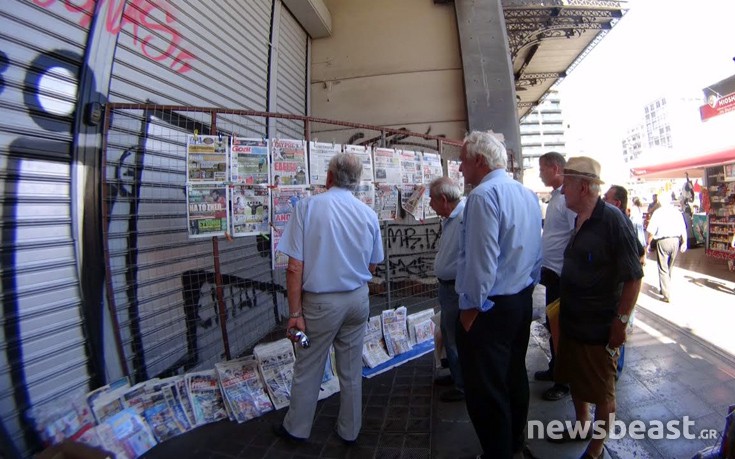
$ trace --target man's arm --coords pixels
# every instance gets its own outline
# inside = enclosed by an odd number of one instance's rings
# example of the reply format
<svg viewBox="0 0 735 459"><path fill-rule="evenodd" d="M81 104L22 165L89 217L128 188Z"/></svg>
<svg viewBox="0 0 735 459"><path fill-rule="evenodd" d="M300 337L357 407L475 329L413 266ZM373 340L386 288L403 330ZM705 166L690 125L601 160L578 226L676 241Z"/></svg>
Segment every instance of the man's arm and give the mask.
<svg viewBox="0 0 735 459"><path fill-rule="evenodd" d="M303 262L294 258L289 257L286 273L286 281L288 301L289 311L289 318L287 328L296 328L305 332L305 323L303 318L302 303L303 271Z"/></svg>
<svg viewBox="0 0 735 459"><path fill-rule="evenodd" d="M609 343L609 347L616 348L622 345L626 339L626 332L627 324L622 323L617 316L624 315L630 316L634 310L643 279L634 279L624 282L619 306L617 311L617 315L613 320L610 332Z"/></svg>

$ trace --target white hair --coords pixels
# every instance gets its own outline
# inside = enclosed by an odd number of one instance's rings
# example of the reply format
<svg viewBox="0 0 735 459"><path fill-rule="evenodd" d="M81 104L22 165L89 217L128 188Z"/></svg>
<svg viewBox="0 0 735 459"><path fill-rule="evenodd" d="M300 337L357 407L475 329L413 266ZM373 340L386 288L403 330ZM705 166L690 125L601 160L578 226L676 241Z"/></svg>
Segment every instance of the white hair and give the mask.
<svg viewBox="0 0 735 459"><path fill-rule="evenodd" d="M441 177L432 181L430 185L430 195L438 195L446 197L448 202L455 202L459 201L462 195L462 191L456 182L448 177Z"/></svg>
<svg viewBox="0 0 735 459"><path fill-rule="evenodd" d="M468 158L472 158L478 155L482 156L487 166L492 169L507 169L507 153L504 145L493 133L484 131L472 131L466 136L464 140L466 151Z"/></svg>

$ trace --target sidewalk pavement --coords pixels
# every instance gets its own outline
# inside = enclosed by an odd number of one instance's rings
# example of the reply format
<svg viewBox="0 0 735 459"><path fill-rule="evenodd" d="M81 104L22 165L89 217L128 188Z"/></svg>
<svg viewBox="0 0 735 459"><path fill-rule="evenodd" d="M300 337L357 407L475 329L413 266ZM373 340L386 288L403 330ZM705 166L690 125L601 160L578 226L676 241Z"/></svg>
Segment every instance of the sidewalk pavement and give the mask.
<svg viewBox="0 0 735 459"><path fill-rule="evenodd" d="M607 441L606 458L689 459L702 449L717 443L719 438L705 438L711 431L722 432L727 406L735 403L735 359L732 346L734 342L725 336L733 324L735 275L702 255L702 249L695 249L680 256L675 270L671 303L662 303L655 292L658 282L655 260L649 260L632 333L627 343L625 369L617 387L617 419L629 424L632 420L670 422L688 417L695 423L691 430L697 438L661 439L624 437ZM339 397L335 395L319 403L313 433L308 443L295 445L274 436L270 425L280 423L286 409L270 413L242 424L224 421L204 426L160 444L143 456L148 459L191 458L229 459L240 458L418 458L457 459L476 456L481 450L463 402L445 403L438 398L446 388L431 384L435 373L433 356L428 354L373 378L363 380L363 429L356 445L348 447L340 443L334 432ZM556 402L543 401L541 396L551 383L531 381L529 419L547 423L554 420L574 420L574 409L569 397ZM538 302L527 355L529 376L548 365L548 335L542 324L543 292L540 286L534 294ZM582 454L586 443L552 444L542 439L528 439L527 446L534 457L541 459L576 459Z"/></svg>
<svg viewBox="0 0 735 459"><path fill-rule="evenodd" d="M651 421L658 420L664 424L688 416L694 424L690 431L698 438L660 439L623 437L619 439L608 439L606 457L651 459L692 458L698 451L718 443L728 405L735 404L735 340L729 337L735 321L735 273L728 272L723 262L705 258L701 247L681 255L673 272L673 290L670 304L660 301L658 293L658 272L655 260L649 259L645 268L644 283L639 297L633 332L627 342L624 372L618 382L616 418L627 424L637 419L650 425ZM534 371L546 368L549 354L548 333L543 326L543 287L538 287L534 295L534 318L527 357L531 397L528 419L544 422L574 420L574 410L570 397L554 402L543 401L542 395L551 383L532 381ZM443 388L434 388L434 418L432 427L432 458L467 458L481 451L463 404L441 403L438 398ZM577 459L583 452L587 443L553 444L541 439L528 439L527 446L534 457L541 459ZM718 433L717 438L708 438L711 429Z"/></svg>

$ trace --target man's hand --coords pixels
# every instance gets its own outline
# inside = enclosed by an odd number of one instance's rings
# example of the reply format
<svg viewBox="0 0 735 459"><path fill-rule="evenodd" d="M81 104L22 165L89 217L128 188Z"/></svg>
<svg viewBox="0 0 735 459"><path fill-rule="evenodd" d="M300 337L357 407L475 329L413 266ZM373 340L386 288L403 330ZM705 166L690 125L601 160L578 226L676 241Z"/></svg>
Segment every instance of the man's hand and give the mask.
<svg viewBox="0 0 735 459"><path fill-rule="evenodd" d="M681 253L685 253L687 250L687 244L685 243L680 246L680 251Z"/></svg>
<svg viewBox="0 0 735 459"><path fill-rule="evenodd" d="M617 348L624 344L626 340L627 324L623 324L619 319L615 318L611 326L610 332L609 343L609 347L613 348Z"/></svg>
<svg viewBox="0 0 735 459"><path fill-rule="evenodd" d="M467 332L469 331L476 318L479 313L479 309L469 309L460 311L460 322L464 330Z"/></svg>
<svg viewBox="0 0 735 459"><path fill-rule="evenodd" d="M297 318L290 318L288 321L286 329L295 328L301 331L306 331L305 321L303 317L304 316Z"/></svg>

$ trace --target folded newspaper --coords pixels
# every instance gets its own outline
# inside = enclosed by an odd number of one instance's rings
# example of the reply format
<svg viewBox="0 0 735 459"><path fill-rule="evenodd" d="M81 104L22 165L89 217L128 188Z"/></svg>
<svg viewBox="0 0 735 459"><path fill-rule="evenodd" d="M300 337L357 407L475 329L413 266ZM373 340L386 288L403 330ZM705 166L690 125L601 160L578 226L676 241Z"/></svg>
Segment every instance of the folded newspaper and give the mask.
<svg viewBox="0 0 735 459"><path fill-rule="evenodd" d="M260 344L254 347L253 353L256 359L267 390L275 409L281 409L289 404L291 384L293 377L293 367L295 360L292 342L286 338L273 342Z"/></svg>
<svg viewBox="0 0 735 459"><path fill-rule="evenodd" d="M381 321L381 316L372 316L366 324L366 331L363 346L362 356L364 365L370 368L374 368L379 365L387 361L391 358L386 351L383 336Z"/></svg>
<svg viewBox="0 0 735 459"><path fill-rule="evenodd" d="M393 310L388 310L382 311L381 316L383 333L388 354L392 357L409 351L412 347L409 338L406 325L406 320L407 310L404 305Z"/></svg>

